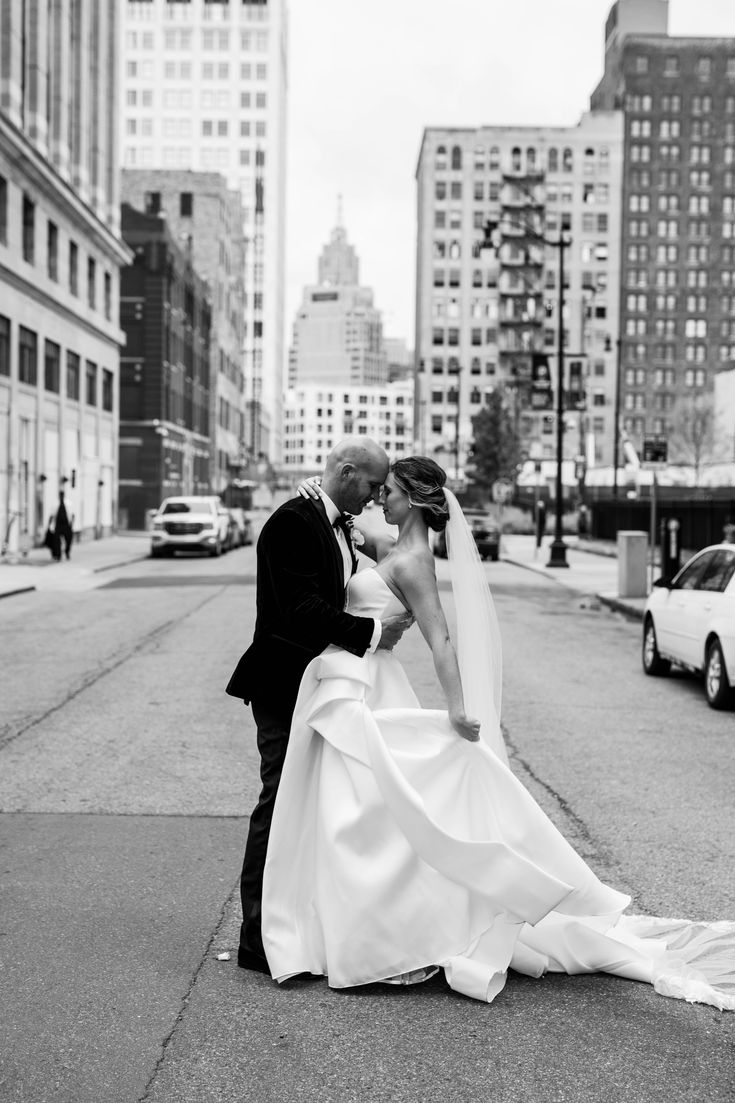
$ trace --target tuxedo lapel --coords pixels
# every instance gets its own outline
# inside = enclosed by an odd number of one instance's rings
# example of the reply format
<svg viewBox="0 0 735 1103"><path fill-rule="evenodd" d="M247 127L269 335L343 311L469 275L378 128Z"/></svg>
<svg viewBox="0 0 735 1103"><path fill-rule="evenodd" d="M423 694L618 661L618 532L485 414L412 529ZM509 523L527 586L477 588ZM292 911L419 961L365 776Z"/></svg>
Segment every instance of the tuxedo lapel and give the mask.
<svg viewBox="0 0 735 1103"><path fill-rule="evenodd" d="M316 516L326 534L333 562L335 581L335 591L339 598L337 604L341 604L341 600L344 593L344 564L341 550L335 533L327 515L324 505L321 500L308 499L308 503L313 507Z"/></svg>
<svg viewBox="0 0 735 1103"><path fill-rule="evenodd" d="M352 567L351 576L355 574L357 569L357 559L355 551L354 546L351 539L348 539L348 546L352 563Z"/></svg>

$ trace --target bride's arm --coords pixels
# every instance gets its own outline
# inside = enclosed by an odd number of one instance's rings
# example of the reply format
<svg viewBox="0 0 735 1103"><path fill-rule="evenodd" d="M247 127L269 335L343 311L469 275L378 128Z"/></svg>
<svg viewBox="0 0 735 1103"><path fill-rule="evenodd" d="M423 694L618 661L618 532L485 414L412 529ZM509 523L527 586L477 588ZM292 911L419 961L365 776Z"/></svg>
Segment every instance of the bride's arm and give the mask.
<svg viewBox="0 0 735 1103"><path fill-rule="evenodd" d="M462 687L455 650L452 644L437 588L433 558L428 550L424 556L406 555L397 558L394 569L395 582L404 596L425 639L431 649L436 672L446 698L450 722L457 732L468 741L478 741L480 723L466 715Z"/></svg>

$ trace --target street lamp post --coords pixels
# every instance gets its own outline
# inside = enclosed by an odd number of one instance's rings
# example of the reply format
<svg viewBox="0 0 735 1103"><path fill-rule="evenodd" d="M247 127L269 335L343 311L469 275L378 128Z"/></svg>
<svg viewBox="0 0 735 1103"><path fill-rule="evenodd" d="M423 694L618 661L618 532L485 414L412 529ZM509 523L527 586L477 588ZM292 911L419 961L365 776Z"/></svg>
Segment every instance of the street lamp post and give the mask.
<svg viewBox="0 0 735 1103"><path fill-rule="evenodd" d="M618 476L620 429L621 374L622 360L622 341L619 336L616 342L616 363L614 417L613 432L614 436L613 445L613 500L618 501Z"/></svg>
<svg viewBox="0 0 735 1103"><path fill-rule="evenodd" d="M567 547L563 539L563 458L564 370L564 250L568 244L560 230L558 241L549 241L545 239L545 243L559 249L559 277L557 355L558 362L556 404L556 459L557 463L555 497L555 530L554 539L550 546L550 557L546 567L565 568L569 566L566 557Z"/></svg>
<svg viewBox="0 0 735 1103"><path fill-rule="evenodd" d="M460 477L460 410L461 396L460 387L461 367L457 370L456 389L456 418L454 448L454 456L455 480L458 488Z"/></svg>

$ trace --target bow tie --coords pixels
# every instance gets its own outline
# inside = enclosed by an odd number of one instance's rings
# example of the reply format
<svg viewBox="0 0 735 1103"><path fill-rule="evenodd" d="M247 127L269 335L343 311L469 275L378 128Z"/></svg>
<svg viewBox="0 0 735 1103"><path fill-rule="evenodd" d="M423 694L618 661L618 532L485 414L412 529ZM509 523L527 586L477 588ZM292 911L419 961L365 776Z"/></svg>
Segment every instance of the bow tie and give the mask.
<svg viewBox="0 0 735 1103"><path fill-rule="evenodd" d="M340 528L348 537L350 529L350 523L352 519L352 514L342 512L338 515L332 523L335 529Z"/></svg>

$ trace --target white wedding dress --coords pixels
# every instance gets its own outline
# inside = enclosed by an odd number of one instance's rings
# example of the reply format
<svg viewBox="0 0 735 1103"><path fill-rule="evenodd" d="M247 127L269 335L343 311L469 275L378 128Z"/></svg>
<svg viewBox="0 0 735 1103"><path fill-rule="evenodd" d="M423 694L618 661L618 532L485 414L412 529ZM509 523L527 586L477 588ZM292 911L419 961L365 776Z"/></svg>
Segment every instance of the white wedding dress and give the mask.
<svg viewBox="0 0 735 1103"><path fill-rule="evenodd" d="M660 993L735 1011L735 923L700 923L623 915L630 898L602 883L561 835L488 742L468 743L451 728L445 711L422 709L398 660L387 650L360 658L330 646L307 669L301 684L273 819L264 880L263 939L272 976L280 981L303 971L325 975L331 987L341 988L374 982L432 965L443 966L450 987L468 996L490 1002L504 987L508 968L536 977L547 971L574 973L601 971L652 984ZM386 616L404 609L374 567L354 575L348 590L348 611L360 616Z"/></svg>

